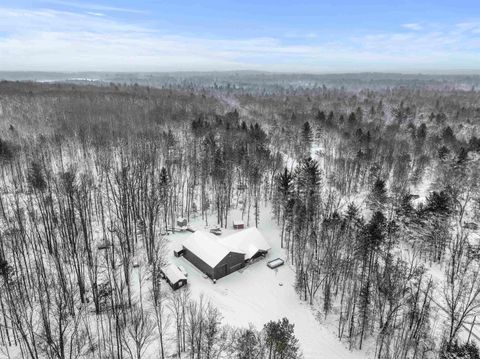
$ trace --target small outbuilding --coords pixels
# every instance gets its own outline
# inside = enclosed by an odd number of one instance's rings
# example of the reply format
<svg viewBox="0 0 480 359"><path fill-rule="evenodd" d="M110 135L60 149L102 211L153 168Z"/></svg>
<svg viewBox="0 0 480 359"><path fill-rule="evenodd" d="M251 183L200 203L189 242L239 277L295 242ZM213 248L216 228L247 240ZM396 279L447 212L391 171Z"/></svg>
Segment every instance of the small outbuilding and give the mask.
<svg viewBox="0 0 480 359"><path fill-rule="evenodd" d="M103 250L108 249L111 245L109 241L107 240L105 240L103 241L99 243L98 242L97 249L99 250Z"/></svg>
<svg viewBox="0 0 480 359"><path fill-rule="evenodd" d="M183 244L184 252L182 256L213 280L216 280L245 267L245 254L222 244L218 242L216 237L212 234L204 231L196 231L185 240Z"/></svg>
<svg viewBox="0 0 480 359"><path fill-rule="evenodd" d="M233 223L233 228L236 229L244 229L245 227L245 225L243 221L241 220L234 220Z"/></svg>
<svg viewBox="0 0 480 359"><path fill-rule="evenodd" d="M173 264L168 265L168 266L161 268L161 272L166 281L167 281L173 290L176 290L186 285L187 283L187 279L183 272L175 265Z"/></svg>
<svg viewBox="0 0 480 359"><path fill-rule="evenodd" d="M180 227L186 227L188 222L186 218L185 218L179 217L181 218L177 218L177 226Z"/></svg>

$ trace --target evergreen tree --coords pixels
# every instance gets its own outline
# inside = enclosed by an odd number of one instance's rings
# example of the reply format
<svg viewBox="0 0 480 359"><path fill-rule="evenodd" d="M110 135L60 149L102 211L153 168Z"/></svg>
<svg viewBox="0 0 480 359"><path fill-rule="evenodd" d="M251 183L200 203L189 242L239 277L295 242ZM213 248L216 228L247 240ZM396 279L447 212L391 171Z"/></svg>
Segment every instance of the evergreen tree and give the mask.
<svg viewBox="0 0 480 359"><path fill-rule="evenodd" d="M273 200L273 208L278 220L281 222L281 246L283 249L284 243L284 236L288 217L290 212L289 209L289 202L291 198L293 191L293 182L294 178L292 173L286 167L283 172L276 176L275 181L275 194Z"/></svg>
<svg viewBox="0 0 480 359"><path fill-rule="evenodd" d="M363 341L365 334L365 330L371 320L370 315L372 299L372 276L375 271L376 259L381 246L384 241L387 226L385 217L381 212L377 211L373 215L370 221L364 228L359 238L359 243L357 252L362 264L360 280L359 307L361 327L359 348L362 348Z"/></svg>
<svg viewBox="0 0 480 359"><path fill-rule="evenodd" d="M449 150L446 146L441 146L438 150L438 158L441 160L445 160L450 151Z"/></svg>
<svg viewBox="0 0 480 359"><path fill-rule="evenodd" d="M418 128L417 130L416 137L421 140L425 140L427 135L427 127L425 123L422 123Z"/></svg>
<svg viewBox="0 0 480 359"><path fill-rule="evenodd" d="M242 330L236 339L234 345L237 359L255 359L260 358L261 352L262 352L261 345L258 334L254 328L250 327L250 328Z"/></svg>
<svg viewBox="0 0 480 359"><path fill-rule="evenodd" d="M372 187L370 194L368 196L368 201L370 209L375 210L382 210L386 203L388 198L385 183L381 178L377 178Z"/></svg>
<svg viewBox="0 0 480 359"><path fill-rule="evenodd" d="M46 186L46 182L43 174L41 166L39 162L33 161L29 169L27 179L31 187L37 190L41 191L45 190Z"/></svg>
<svg viewBox="0 0 480 359"><path fill-rule="evenodd" d="M302 138L305 143L310 144L311 144L313 137L313 132L310 124L308 121L304 123L302 130Z"/></svg>
<svg viewBox="0 0 480 359"><path fill-rule="evenodd" d="M268 359L294 359L301 358L301 354L299 349L298 340L294 334L294 325L289 322L287 318L276 321L271 321L264 325L264 331L268 348Z"/></svg>

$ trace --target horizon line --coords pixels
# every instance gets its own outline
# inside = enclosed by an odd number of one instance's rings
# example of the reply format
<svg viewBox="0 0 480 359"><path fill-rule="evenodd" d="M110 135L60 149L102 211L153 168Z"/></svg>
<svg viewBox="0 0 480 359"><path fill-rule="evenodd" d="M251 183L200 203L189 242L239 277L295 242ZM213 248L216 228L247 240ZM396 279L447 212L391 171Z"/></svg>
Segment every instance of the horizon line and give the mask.
<svg viewBox="0 0 480 359"><path fill-rule="evenodd" d="M216 73L220 74L233 73L252 73L278 75L365 75L408 75L427 76L435 75L439 76L462 75L471 75L480 76L480 68L476 70L457 70L433 71L385 71L298 71L285 71L245 69L219 70L171 70L137 71L121 70L110 71L98 70L78 70L66 71L44 70L0 70L0 74L5 73L11 74L14 73L22 73L27 74L32 73L55 74L80 74L84 73L101 74L170 74L174 73L183 74L207 74Z"/></svg>

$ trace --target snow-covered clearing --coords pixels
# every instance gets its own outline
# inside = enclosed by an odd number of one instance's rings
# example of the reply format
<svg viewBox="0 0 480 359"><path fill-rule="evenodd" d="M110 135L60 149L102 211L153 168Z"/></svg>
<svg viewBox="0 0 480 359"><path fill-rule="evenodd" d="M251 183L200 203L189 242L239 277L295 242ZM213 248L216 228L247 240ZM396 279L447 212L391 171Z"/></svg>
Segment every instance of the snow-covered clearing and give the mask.
<svg viewBox="0 0 480 359"><path fill-rule="evenodd" d="M184 258L176 258L173 254L173 250L169 250L168 257L171 262L184 267L188 273L188 285L194 297L202 295L213 303L222 313L225 323L236 326L247 326L251 323L260 329L267 321L276 320L286 317L295 324L295 334L299 340L305 359L338 358L365 358L372 354L367 351L349 351L345 344L338 341L333 329L329 329L317 320L310 306L300 300L293 287L295 278L294 270L287 264L271 271L266 265L268 261L278 257L285 258L283 251L280 247L280 232L276 224L271 221L271 211L265 207L262 212L259 229L268 241L272 248L265 259L261 259L241 270L218 280L215 284ZM168 236L170 248L174 248L191 234L190 232L177 232ZM233 210L230 221L241 218L240 211ZM223 231L222 237L229 235L234 231L230 222L228 229ZM190 222L198 227L202 226L201 218Z"/></svg>

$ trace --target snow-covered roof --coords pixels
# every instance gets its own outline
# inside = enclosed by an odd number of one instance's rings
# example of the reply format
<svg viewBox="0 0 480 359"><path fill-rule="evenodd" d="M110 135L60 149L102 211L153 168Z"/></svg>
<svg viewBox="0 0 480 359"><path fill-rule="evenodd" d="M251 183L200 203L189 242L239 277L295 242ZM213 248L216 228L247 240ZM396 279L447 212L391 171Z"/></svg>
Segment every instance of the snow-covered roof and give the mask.
<svg viewBox="0 0 480 359"><path fill-rule="evenodd" d="M173 264L170 264L165 267L162 268L162 271L171 283L175 283L181 280L186 280L185 276L182 272L177 266Z"/></svg>
<svg viewBox="0 0 480 359"><path fill-rule="evenodd" d="M271 249L270 245L268 243L260 231L256 227L252 227L235 233L231 235L218 239L218 242L231 249L240 252L245 253L245 259L248 260L252 258L258 251L267 251Z"/></svg>
<svg viewBox="0 0 480 359"><path fill-rule="evenodd" d="M232 248L226 246L218 242L216 237L212 234L204 231L196 231L191 235L183 242L183 246L202 260L212 268L216 266L220 262L231 252L239 252Z"/></svg>
<svg viewBox="0 0 480 359"><path fill-rule="evenodd" d="M244 223L244 221L242 220L234 220L233 223L233 225L243 225Z"/></svg>

